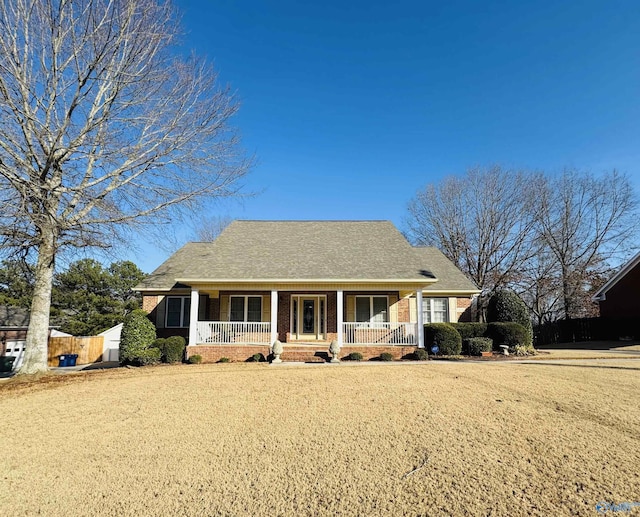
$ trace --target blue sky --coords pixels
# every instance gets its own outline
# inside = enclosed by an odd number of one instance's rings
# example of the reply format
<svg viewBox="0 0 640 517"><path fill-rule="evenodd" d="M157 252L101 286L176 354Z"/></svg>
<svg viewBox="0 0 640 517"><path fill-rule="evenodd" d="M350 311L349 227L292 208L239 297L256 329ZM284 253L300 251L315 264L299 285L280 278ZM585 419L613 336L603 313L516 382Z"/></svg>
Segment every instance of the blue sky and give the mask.
<svg viewBox="0 0 640 517"><path fill-rule="evenodd" d="M213 61L222 82L230 84L242 103L235 121L247 150L257 156L257 166L245 182L247 191L259 193L241 202L222 205L217 213L243 219L389 219L401 228L408 203L417 190L450 174L462 174L468 167L494 164L553 172L569 166L596 172L616 168L632 176L640 192L640 1L523 2L491 1L413 2L341 1L305 2L285 0L274 2L219 0L175 0L183 14L184 46ZM129 258L149 273L168 257L168 252L152 246Z"/></svg>

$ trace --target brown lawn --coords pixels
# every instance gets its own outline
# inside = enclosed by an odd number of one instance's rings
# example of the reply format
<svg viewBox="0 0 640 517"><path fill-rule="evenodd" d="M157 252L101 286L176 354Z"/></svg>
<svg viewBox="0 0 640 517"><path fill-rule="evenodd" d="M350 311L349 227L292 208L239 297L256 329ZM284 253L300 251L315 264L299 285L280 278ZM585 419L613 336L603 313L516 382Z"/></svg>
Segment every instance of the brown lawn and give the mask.
<svg viewBox="0 0 640 517"><path fill-rule="evenodd" d="M69 375L36 385L0 383L2 430L0 448L0 514L5 515L519 515L597 515L596 503L640 502L640 361L611 360L581 364L453 363L299 366L227 364L126 369ZM640 516L640 506L630 512Z"/></svg>

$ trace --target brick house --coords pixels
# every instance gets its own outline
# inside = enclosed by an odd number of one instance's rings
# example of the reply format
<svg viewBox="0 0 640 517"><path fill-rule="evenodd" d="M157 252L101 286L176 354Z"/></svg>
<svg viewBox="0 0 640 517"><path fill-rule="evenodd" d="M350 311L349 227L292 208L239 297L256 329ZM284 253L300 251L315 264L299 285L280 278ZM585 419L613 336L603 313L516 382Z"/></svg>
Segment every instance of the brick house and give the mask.
<svg viewBox="0 0 640 517"><path fill-rule="evenodd" d="M384 221L233 221L214 242L187 243L135 288L143 297L143 306L156 326L158 336L182 335L188 339L187 356L198 354L210 362L225 357L242 361L257 352L267 356L271 344L278 339L285 344L284 360L303 360L325 353L331 340L337 340L342 346L341 357L357 349L367 359L388 350L397 358L423 346L423 333L417 331L425 322L469 320L472 299L479 291L438 249L412 247L392 223Z"/></svg>
<svg viewBox="0 0 640 517"><path fill-rule="evenodd" d="M601 318L614 319L630 318L640 322L640 305L636 302L640 293L640 253L639 253L624 265L621 268L617 273L596 292L592 299L599 303L600 314Z"/></svg>

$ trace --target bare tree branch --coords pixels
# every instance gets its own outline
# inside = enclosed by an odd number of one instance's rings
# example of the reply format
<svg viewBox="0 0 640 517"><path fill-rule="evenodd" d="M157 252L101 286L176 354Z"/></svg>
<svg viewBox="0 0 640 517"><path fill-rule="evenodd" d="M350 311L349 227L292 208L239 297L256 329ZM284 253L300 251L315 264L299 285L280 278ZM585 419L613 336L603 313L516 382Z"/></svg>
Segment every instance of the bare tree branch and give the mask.
<svg viewBox="0 0 640 517"><path fill-rule="evenodd" d="M37 249L39 257L32 318L40 327L31 329L27 349L46 344L46 321L33 313L48 314L51 270L61 247L109 246L124 225L152 223L163 214L195 208L203 200L236 195L252 162L243 155L237 135L228 123L239 107L230 89L219 86L217 76L210 67L193 56L181 58L171 48L179 30L176 14L167 0L7 0L0 4L0 197L4 202L0 222L0 235L5 246ZM32 359L25 361L25 370L42 368L41 356L39 368Z"/></svg>

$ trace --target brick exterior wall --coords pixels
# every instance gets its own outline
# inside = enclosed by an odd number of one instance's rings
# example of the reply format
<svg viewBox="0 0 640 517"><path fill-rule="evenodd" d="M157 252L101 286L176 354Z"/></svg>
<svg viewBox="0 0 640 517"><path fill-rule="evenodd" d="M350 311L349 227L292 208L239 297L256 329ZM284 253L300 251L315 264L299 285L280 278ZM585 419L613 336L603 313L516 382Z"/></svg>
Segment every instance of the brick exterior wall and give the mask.
<svg viewBox="0 0 640 517"><path fill-rule="evenodd" d="M156 308L158 304L161 297L157 295L142 295L142 308L145 312L150 313Z"/></svg>
<svg viewBox="0 0 640 517"><path fill-rule="evenodd" d="M233 362L247 362L255 353L261 353L267 359L269 355L269 347L265 345L198 345L186 347L186 359L194 355L201 355L203 363L216 363L223 357L227 357ZM391 353L396 361L412 355L416 348L412 346L354 346L343 346L338 357L342 360L352 352L360 352L363 356L363 360L371 360L377 358L383 353ZM328 344L318 344L318 346L285 346L281 359L285 361L308 362L319 362L328 361L331 357L328 351Z"/></svg>
<svg viewBox="0 0 640 517"><path fill-rule="evenodd" d="M613 319L618 318L640 318L640 304L638 304L638 293L640 293L640 263L633 268L612 287L606 293L606 300L599 302L600 316Z"/></svg>
<svg viewBox="0 0 640 517"><path fill-rule="evenodd" d="M458 310L458 322L472 322L472 312L471 308L472 304L472 298L462 298L458 297L456 301L457 306Z"/></svg>
<svg viewBox="0 0 640 517"><path fill-rule="evenodd" d="M223 357L227 357L233 362L247 362L255 353L261 353L266 359L269 354L269 346L263 345L245 345L241 346L235 345L216 345L210 346L206 345L186 346L186 358L196 355L201 355L203 363L213 363L217 362Z"/></svg>
<svg viewBox="0 0 640 517"><path fill-rule="evenodd" d="M410 302L409 298L402 298L398 300L397 304L398 322L410 322Z"/></svg>

